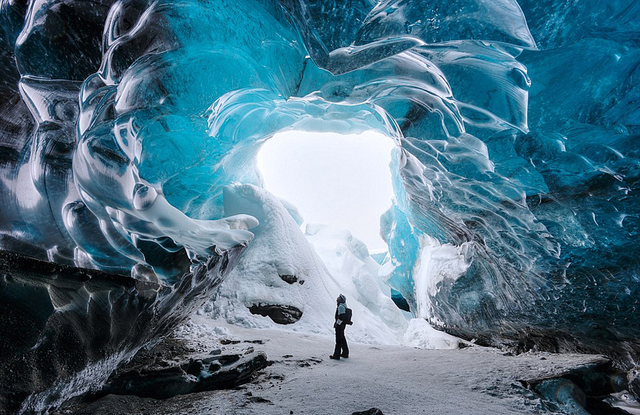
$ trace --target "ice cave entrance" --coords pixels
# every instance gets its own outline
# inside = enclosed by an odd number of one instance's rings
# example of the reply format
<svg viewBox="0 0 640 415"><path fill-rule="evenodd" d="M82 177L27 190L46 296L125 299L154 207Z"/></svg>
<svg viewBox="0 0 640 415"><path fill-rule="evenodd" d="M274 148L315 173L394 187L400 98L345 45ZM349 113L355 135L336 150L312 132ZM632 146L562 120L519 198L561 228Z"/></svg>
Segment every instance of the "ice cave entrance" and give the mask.
<svg viewBox="0 0 640 415"><path fill-rule="evenodd" d="M390 208L393 198L392 179L390 167L391 151L396 146L392 139L378 132L370 131L355 135L321 132L287 131L276 134L264 144L258 155L257 162L263 177L265 188L275 195L295 205L304 219L302 230L308 224L323 224L351 231L354 236L364 242L372 254L386 251L387 247L380 235L380 216Z"/></svg>

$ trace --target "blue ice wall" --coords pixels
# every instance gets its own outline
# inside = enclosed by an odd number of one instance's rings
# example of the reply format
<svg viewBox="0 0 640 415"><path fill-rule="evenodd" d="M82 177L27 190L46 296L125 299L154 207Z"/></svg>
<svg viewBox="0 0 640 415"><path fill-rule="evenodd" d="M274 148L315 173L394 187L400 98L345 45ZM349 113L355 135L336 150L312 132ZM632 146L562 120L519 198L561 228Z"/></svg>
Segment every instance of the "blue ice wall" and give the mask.
<svg viewBox="0 0 640 415"><path fill-rule="evenodd" d="M639 331L634 319L638 305L638 151L639 91L638 82L640 6L632 0L594 1L369 0L103 1L89 8L86 2L48 0L24 5L2 2L0 117L2 228L1 248L54 261L127 273L137 264L166 283L175 282L191 263L202 262L212 252L250 241L251 217L224 217L221 188L234 181L261 185L253 160L262 142L283 129L325 130L348 133L374 129L390 136L399 144L395 168L397 205L383 220L394 268L388 283L411 304L427 304L428 315L452 333L485 341L551 349L612 350L621 355L637 352ZM438 281L435 292L416 289L422 235L461 249L469 268L457 277L427 276Z"/></svg>

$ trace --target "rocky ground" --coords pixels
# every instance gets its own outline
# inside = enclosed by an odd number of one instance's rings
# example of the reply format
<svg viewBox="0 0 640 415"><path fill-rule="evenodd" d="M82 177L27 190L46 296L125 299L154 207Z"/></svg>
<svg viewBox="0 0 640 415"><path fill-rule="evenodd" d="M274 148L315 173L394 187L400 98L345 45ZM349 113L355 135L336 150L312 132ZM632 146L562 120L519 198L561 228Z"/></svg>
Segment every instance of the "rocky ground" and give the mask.
<svg viewBox="0 0 640 415"><path fill-rule="evenodd" d="M164 399L111 393L89 403L58 411L58 414L239 414L350 414L359 412L393 414L483 414L581 413L574 400L590 401L590 413L619 413L599 400L572 392L572 386L607 370L608 360L596 355L529 353L517 355L495 349L471 346L456 350L424 350L406 347L351 344L351 358L337 361L328 359L333 347L333 338L274 330L250 330L228 325L202 316L195 316L190 323L178 330L174 336L146 353L146 359L154 360L158 367L177 364L187 370L189 366L215 356L238 356L240 360L250 361L266 355L268 360L242 383L225 390L204 391L177 395ZM543 399L541 393L557 397L555 404ZM139 380L132 382L130 392L135 392L135 385ZM608 381L616 380L608 373Z"/></svg>

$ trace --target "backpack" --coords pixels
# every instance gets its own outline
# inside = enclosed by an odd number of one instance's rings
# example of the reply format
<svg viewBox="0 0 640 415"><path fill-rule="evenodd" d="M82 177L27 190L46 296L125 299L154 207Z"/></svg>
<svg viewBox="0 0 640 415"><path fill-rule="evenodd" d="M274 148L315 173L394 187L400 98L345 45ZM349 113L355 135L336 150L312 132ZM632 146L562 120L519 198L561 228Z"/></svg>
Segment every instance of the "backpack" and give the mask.
<svg viewBox="0 0 640 415"><path fill-rule="evenodd" d="M347 324L351 325L352 323L352 309L348 308L346 308L345 314L345 318L344 323Z"/></svg>

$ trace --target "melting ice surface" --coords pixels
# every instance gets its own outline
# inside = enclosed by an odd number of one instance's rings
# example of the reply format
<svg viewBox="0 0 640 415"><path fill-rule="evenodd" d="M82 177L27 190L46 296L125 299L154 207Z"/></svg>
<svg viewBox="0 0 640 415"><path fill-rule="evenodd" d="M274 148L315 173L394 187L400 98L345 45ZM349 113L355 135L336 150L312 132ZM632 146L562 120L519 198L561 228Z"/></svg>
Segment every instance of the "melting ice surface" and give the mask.
<svg viewBox="0 0 640 415"><path fill-rule="evenodd" d="M405 297L412 309L455 334L484 341L558 350L607 351L626 361L636 360L640 330L636 323L640 294L639 216L640 50L640 5L636 0L567 2L563 0L339 0L184 0L107 0L92 2L50 1L0 3L1 81L0 247L52 261L174 283L194 264L205 262L215 251L246 243L259 234L255 218L249 212L225 211L224 189L233 183L263 187L255 162L260 146L276 134L291 130L315 131L320 123L341 134L380 133L396 142L391 171L396 204L383 216L383 236L390 250L386 282ZM444 251L455 253L453 263L437 262Z"/></svg>

